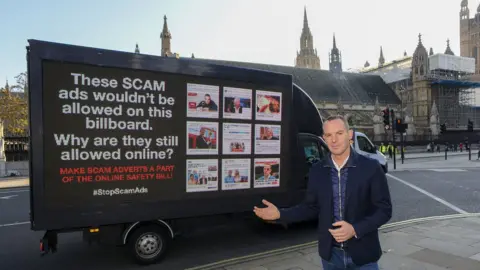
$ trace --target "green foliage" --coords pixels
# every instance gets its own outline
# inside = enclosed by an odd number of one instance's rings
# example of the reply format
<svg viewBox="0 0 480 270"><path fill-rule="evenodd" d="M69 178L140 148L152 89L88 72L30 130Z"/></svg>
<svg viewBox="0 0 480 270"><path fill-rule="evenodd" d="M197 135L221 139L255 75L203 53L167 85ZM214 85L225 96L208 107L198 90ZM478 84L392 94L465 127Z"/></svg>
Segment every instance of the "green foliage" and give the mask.
<svg viewBox="0 0 480 270"><path fill-rule="evenodd" d="M26 73L21 73L15 77L16 79L16 84L11 86L5 85L5 87L0 88L0 121L3 121L5 135L10 135L25 136L28 126L28 99L27 95L28 91L27 86L28 85Z"/></svg>

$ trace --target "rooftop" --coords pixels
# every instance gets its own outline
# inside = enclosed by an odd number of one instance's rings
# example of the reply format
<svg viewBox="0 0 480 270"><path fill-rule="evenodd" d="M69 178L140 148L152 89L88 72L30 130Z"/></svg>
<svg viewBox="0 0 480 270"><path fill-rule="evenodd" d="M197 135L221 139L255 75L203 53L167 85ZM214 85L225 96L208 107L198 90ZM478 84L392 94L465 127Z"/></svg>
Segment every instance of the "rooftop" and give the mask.
<svg viewBox="0 0 480 270"><path fill-rule="evenodd" d="M334 73L324 70L301 68L296 67L244 62L195 58L195 60L215 64L263 70L292 75L294 83L298 85L309 94L316 103L325 102L337 103L340 99L343 104L358 103L374 104L377 96L380 104L390 104L394 105L402 103L395 93L383 80L380 76L376 75L352 73L345 72L339 73Z"/></svg>

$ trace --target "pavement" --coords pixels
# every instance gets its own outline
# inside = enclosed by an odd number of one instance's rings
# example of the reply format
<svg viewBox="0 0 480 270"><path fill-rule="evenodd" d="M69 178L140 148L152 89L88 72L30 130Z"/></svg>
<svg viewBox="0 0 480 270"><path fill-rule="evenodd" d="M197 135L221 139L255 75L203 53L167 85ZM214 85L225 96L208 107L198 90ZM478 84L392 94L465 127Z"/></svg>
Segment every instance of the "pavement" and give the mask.
<svg viewBox="0 0 480 270"><path fill-rule="evenodd" d="M29 178L27 177L3 177L1 178L0 179L0 189L11 188L20 187L24 187L29 186Z"/></svg>
<svg viewBox="0 0 480 270"><path fill-rule="evenodd" d="M405 222L392 226L387 227L379 232L383 254L379 262L380 269L393 270L447 270L480 270L480 213L478 216L468 217L449 217L445 220L423 221L414 221L409 224ZM318 243L313 242L282 249L269 251L242 257L230 259L207 265L190 268L187 270L302 270L316 270L323 269L317 248Z"/></svg>
<svg viewBox="0 0 480 270"><path fill-rule="evenodd" d="M20 269L24 270L39 269L61 270L66 269L114 270L161 269L175 270L188 269L234 258L249 256L271 250L285 249L311 242L316 239L316 228L314 223L297 224L287 229L264 226L253 217L247 221L233 221L226 226L202 226L206 230L182 236L175 240L167 257L157 265L141 267L132 262L125 248L94 245L90 246L82 241L82 234L77 232L61 234L59 238L59 251L55 254L50 254L44 257L39 256L38 243L44 232L31 231L29 222L30 198L28 187L0 189L0 270ZM402 224L402 226L412 225L405 220L418 219L428 219L429 217L480 212L480 161L466 161L464 156L450 159L446 162L441 160L425 161L420 159L415 162L406 162L407 168L395 171L391 169L387 176L393 203L393 215L388 225ZM382 244L386 252L382 260L391 257L399 261L419 260L412 257L399 257L388 249L398 250L402 247L388 246L388 241L398 242L388 238L387 231L382 231ZM480 234L480 226L476 234L472 234L471 239L477 239ZM405 233L406 227L396 227L398 232ZM420 242L406 244L415 246L427 244ZM438 249L429 248L436 251L442 247L452 245L442 243ZM301 266L295 266L289 270L299 270ZM2 181L23 181L17 178ZM433 267L412 269L443 269ZM424 253L415 253L411 256L419 256ZM419 238L425 236L435 239L427 233ZM423 240L430 244L435 240ZM389 269L410 269L408 268L385 268ZM457 228L462 232L467 230ZM318 256L311 259L318 260ZM431 168L425 165L430 164Z"/></svg>
<svg viewBox="0 0 480 270"><path fill-rule="evenodd" d="M472 154L471 160L469 160L468 155L449 155L445 161L444 154L435 156L430 153L431 157L427 158L419 158L411 157L404 159L404 163L402 164L401 160L397 159L396 162L396 169L394 169L394 164L393 159L388 159L389 167L389 171L414 170L436 169L473 168L480 168L480 160L477 160L477 156Z"/></svg>
<svg viewBox="0 0 480 270"><path fill-rule="evenodd" d="M439 158L444 159L445 157L445 152L414 152L416 153L405 152L404 155L404 159L422 159ZM468 158L469 152L465 151L461 152L460 151L456 152L452 152L451 151L447 152L447 158L452 157L463 156ZM471 152L471 155L472 159L476 159L477 157L478 150L476 150ZM401 155L400 153L396 153L396 159L401 159ZM388 156L388 153L385 155Z"/></svg>

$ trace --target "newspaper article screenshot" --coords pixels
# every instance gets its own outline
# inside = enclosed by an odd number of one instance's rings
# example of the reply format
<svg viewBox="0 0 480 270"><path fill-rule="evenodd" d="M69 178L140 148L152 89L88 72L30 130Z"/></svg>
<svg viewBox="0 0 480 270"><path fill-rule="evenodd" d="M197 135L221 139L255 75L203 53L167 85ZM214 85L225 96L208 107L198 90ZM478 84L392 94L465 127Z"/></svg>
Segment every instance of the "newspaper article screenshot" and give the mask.
<svg viewBox="0 0 480 270"><path fill-rule="evenodd" d="M280 138L280 133L281 127L279 125L255 124L255 154L280 154L281 141Z"/></svg>
<svg viewBox="0 0 480 270"><path fill-rule="evenodd" d="M212 118L219 118L219 86L197 84L187 83L187 117Z"/></svg>
<svg viewBox="0 0 480 270"><path fill-rule="evenodd" d="M263 159L255 159L254 164L255 171L254 172L255 176L254 181L254 188L277 187L280 185L280 158L265 158Z"/></svg>
<svg viewBox="0 0 480 270"><path fill-rule="evenodd" d="M218 159L200 159L198 160L187 160L187 172L186 176L187 188L187 192L195 192L214 191L218 190Z"/></svg>
<svg viewBox="0 0 480 270"><path fill-rule="evenodd" d="M250 171L251 159L223 159L222 162L222 190L246 189L250 188Z"/></svg>
<svg viewBox="0 0 480 270"><path fill-rule="evenodd" d="M251 101L252 101L252 89L246 89L230 87L224 87L224 108L223 117L233 119L245 119L250 120L252 117Z"/></svg>
<svg viewBox="0 0 480 270"><path fill-rule="evenodd" d="M263 91L259 90L256 93L256 120L278 121L282 120L281 114L282 102L282 93L278 92Z"/></svg>
<svg viewBox="0 0 480 270"><path fill-rule="evenodd" d="M251 139L252 129L251 124L231 123L223 123L223 154L251 154Z"/></svg>
<svg viewBox="0 0 480 270"><path fill-rule="evenodd" d="M187 121L187 155L199 154L214 155L218 154L218 145L217 141L218 135L218 123L206 122L201 122Z"/></svg>

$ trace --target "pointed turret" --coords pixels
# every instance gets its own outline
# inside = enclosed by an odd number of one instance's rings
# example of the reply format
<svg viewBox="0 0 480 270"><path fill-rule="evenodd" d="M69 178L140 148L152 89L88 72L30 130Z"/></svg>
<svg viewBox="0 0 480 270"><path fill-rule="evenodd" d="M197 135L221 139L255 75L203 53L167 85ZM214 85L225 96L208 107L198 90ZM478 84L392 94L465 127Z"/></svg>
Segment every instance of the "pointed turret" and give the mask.
<svg viewBox="0 0 480 270"><path fill-rule="evenodd" d="M369 60L367 60L364 65L365 68L370 67L370 63L367 61Z"/></svg>
<svg viewBox="0 0 480 270"><path fill-rule="evenodd" d="M304 15L303 26L300 38L300 51L297 55L295 67L299 67L308 68L320 69L320 59L317 54L313 44L313 37L309 28L307 15L306 10L306 6L304 9Z"/></svg>
<svg viewBox="0 0 480 270"><path fill-rule="evenodd" d="M449 43L449 39L447 39L447 47L444 54L453 55L454 55L454 54L450 47Z"/></svg>
<svg viewBox="0 0 480 270"><path fill-rule="evenodd" d="M191 58L195 58L194 53L192 53Z"/></svg>
<svg viewBox="0 0 480 270"><path fill-rule="evenodd" d="M429 68L429 56L427 51L422 42L421 35L422 34L418 34L419 40L417 46L413 55L412 64L412 71L413 81L419 80L423 79L425 75L427 75Z"/></svg>
<svg viewBox="0 0 480 270"><path fill-rule="evenodd" d="M307 31L310 32L309 25L308 26L308 21L306 9L306 6L304 6L304 16L303 27L303 31Z"/></svg>
<svg viewBox="0 0 480 270"><path fill-rule="evenodd" d="M380 115L381 110L379 102L378 95L376 97L374 108L375 115Z"/></svg>
<svg viewBox="0 0 480 270"><path fill-rule="evenodd" d="M435 55L434 54L434 52L432 47L431 46L429 52L429 56Z"/></svg>
<svg viewBox="0 0 480 270"><path fill-rule="evenodd" d="M140 53L139 47L137 42L135 49L135 53Z"/></svg>
<svg viewBox="0 0 480 270"><path fill-rule="evenodd" d="M341 54L336 44L336 38L334 33L333 35L333 46L331 51L329 54L329 68L331 72L342 72L342 65Z"/></svg>
<svg viewBox="0 0 480 270"><path fill-rule="evenodd" d="M340 115L344 116L345 115L345 111L341 96L339 95L337 103L337 114Z"/></svg>
<svg viewBox="0 0 480 270"><path fill-rule="evenodd" d="M385 61L385 59L383 53L383 49L381 45L380 50L380 54L378 66L380 66L380 67L384 65Z"/></svg>
<svg viewBox="0 0 480 270"><path fill-rule="evenodd" d="M160 35L161 41L162 39L162 44L161 55L164 56L170 56L172 55L171 48L171 42L172 36L168 28L167 19L166 15L164 15L164 20L163 29Z"/></svg>

